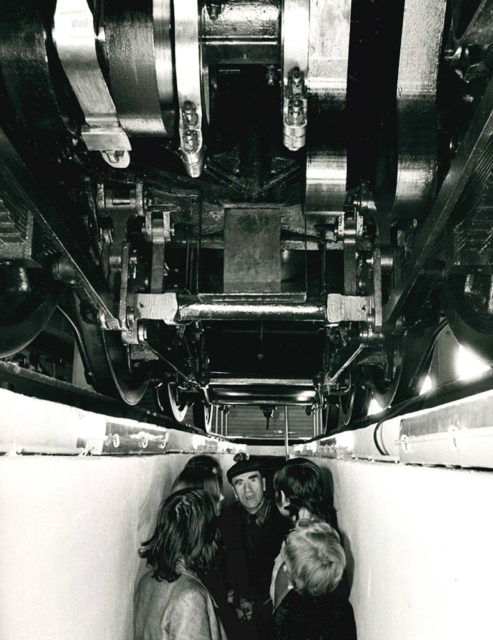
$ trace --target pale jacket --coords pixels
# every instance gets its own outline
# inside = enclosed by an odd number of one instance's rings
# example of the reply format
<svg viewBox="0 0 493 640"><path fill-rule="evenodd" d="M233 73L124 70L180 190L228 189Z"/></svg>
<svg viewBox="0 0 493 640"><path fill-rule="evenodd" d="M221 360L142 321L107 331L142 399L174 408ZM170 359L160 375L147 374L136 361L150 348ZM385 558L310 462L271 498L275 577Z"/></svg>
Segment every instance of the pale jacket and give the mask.
<svg viewBox="0 0 493 640"><path fill-rule="evenodd" d="M153 570L143 576L136 590L134 612L135 616L134 635L134 640L228 640L219 618L214 601L208 590L196 575L188 570L179 576L177 580L170 583L164 580L160 582L152 577Z"/></svg>
<svg viewBox="0 0 493 640"><path fill-rule="evenodd" d="M275 560L273 568L269 593L272 601L273 609L276 610L288 592L294 588L284 558L285 550L285 541L281 545L281 550Z"/></svg>

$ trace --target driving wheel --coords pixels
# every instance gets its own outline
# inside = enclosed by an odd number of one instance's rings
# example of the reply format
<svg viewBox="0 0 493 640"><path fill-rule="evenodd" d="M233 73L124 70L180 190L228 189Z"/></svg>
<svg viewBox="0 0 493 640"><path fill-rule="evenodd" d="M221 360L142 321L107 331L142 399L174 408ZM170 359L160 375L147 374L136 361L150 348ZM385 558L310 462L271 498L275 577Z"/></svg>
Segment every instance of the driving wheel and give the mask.
<svg viewBox="0 0 493 640"><path fill-rule="evenodd" d="M208 433L210 432L212 424L213 414L213 405L204 401L196 401L193 405L193 410L194 426Z"/></svg>
<svg viewBox="0 0 493 640"><path fill-rule="evenodd" d="M156 388L156 401L159 408L163 413L180 423L184 422L188 409L188 404L181 395L179 389L179 384L175 381L159 383Z"/></svg>
<svg viewBox="0 0 493 640"><path fill-rule="evenodd" d="M458 341L465 346L472 349L481 357L491 364L493 363L493 297L492 278L491 274L476 273L465 276L458 276L450 277L448 283L442 291L442 298L446 316L450 326Z"/></svg>

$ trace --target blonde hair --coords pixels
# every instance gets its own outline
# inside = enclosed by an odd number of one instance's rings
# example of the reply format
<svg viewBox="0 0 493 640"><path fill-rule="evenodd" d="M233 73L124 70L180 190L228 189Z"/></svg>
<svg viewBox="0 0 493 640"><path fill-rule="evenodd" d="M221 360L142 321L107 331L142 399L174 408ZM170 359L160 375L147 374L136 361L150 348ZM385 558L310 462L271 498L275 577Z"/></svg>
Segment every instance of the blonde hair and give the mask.
<svg viewBox="0 0 493 640"><path fill-rule="evenodd" d="M301 520L287 537L285 550L286 558L295 590L299 593L305 593L315 597L334 590L341 580L346 563L346 557L337 533L327 522Z"/></svg>

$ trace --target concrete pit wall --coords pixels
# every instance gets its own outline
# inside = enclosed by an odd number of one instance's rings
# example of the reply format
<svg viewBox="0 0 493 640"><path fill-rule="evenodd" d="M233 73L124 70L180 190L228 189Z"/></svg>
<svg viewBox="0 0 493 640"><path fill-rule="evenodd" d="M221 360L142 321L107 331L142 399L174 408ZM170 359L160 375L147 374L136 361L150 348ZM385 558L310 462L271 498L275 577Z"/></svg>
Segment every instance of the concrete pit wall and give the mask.
<svg viewBox="0 0 493 640"><path fill-rule="evenodd" d="M189 456L178 453L161 456L127 457L7 456L0 459L0 639L10 640L132 640L132 590L145 565L137 556L138 545L152 533L157 507ZM334 482L335 504L349 559L350 597L355 611L359 640L450 640L491 636L491 576L493 572L493 513L490 506L493 493L492 473L378 463L320 459L320 465L329 469ZM225 469L231 464L231 455L219 455Z"/></svg>
<svg viewBox="0 0 493 640"><path fill-rule="evenodd" d="M159 503L169 492L172 483L190 455L171 454L166 456L125 457L7 456L0 459L0 639L8 640L131 640L133 636L133 593L136 580L145 567L137 554L138 546L152 534ZM228 467L231 463L231 455L216 456Z"/></svg>
<svg viewBox="0 0 493 640"><path fill-rule="evenodd" d="M460 640L492 637L491 598L491 577L493 573L493 511L491 507L493 492L493 472L384 463L318 459L317 463L330 469L334 485L335 506L349 561L350 597L355 613L359 640Z"/></svg>

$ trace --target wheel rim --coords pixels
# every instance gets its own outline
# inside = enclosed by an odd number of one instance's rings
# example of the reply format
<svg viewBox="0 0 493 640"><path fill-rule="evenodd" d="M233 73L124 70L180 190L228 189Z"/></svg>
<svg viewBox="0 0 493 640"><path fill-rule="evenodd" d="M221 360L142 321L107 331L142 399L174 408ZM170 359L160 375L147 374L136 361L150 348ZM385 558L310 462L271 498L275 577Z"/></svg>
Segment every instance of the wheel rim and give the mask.
<svg viewBox="0 0 493 640"><path fill-rule="evenodd" d="M446 316L452 331L460 343L472 349L481 357L491 364L493 363L493 314L488 310L489 300L484 291L491 287L491 275L477 275L451 278L448 284L442 291L442 298Z"/></svg>
<svg viewBox="0 0 493 640"><path fill-rule="evenodd" d="M433 324L414 331L409 330L402 337L398 345L388 345L387 349L393 351L389 355L392 359L391 367L392 371L390 378L386 380L384 368L376 367L369 367L367 374L371 387L372 395L383 409L408 399L417 395L421 389L422 383L428 371L435 342L445 323L437 321Z"/></svg>
<svg viewBox="0 0 493 640"><path fill-rule="evenodd" d="M212 422L213 416L213 405L209 403L202 401L197 401L193 406L194 424L196 427L208 433L211 431Z"/></svg>
<svg viewBox="0 0 493 640"><path fill-rule="evenodd" d="M361 383L358 381L351 385L349 393L340 396L339 406L340 410L340 422L341 426L349 426L351 422L355 421L367 415L371 396L370 388L366 383Z"/></svg>
<svg viewBox="0 0 493 640"><path fill-rule="evenodd" d="M177 382L159 383L156 388L156 401L160 410L164 413L169 415L178 422L184 422L188 409L188 405L180 400Z"/></svg>
<svg viewBox="0 0 493 640"><path fill-rule="evenodd" d="M47 324L56 308L57 298L54 294L47 294L35 309L22 318L8 325L0 325L0 357L8 357L20 351L28 346L41 332Z"/></svg>
<svg viewBox="0 0 493 640"><path fill-rule="evenodd" d="M121 342L120 334L115 332L103 331L102 337L109 368L115 385L121 397L126 404L133 406L137 405L143 397L146 392L149 382L147 379L143 379L139 373L133 371L129 359L127 350Z"/></svg>
<svg viewBox="0 0 493 640"><path fill-rule="evenodd" d="M122 344L119 333L104 331L95 323L87 322L82 315L79 303L74 296L59 308L72 326L74 333L84 365L87 380L97 392L114 397L120 396L126 404L134 406L142 399L148 387L148 380L144 378L145 372L133 371L130 365L126 348Z"/></svg>

